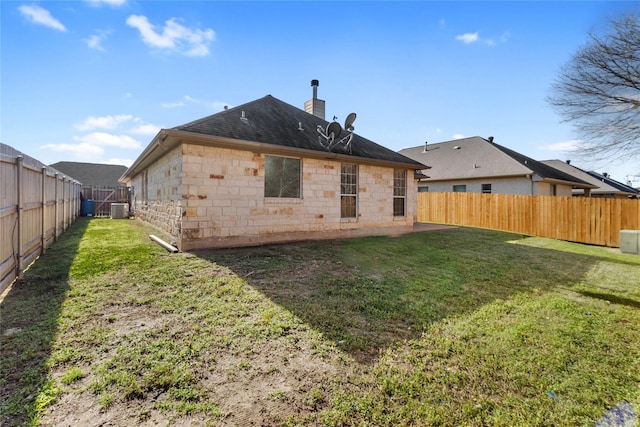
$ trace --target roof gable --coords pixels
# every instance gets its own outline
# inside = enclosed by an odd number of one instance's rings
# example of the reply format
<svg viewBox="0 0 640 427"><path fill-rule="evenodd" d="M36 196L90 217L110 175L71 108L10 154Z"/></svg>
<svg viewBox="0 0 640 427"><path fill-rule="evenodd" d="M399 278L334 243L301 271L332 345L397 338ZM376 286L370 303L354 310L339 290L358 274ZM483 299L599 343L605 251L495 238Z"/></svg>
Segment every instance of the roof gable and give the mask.
<svg viewBox="0 0 640 427"><path fill-rule="evenodd" d="M325 130L329 122L279 100L270 94L257 100L172 128L174 130L188 132L215 137L219 137L270 144L277 146L325 152L330 151L322 144L323 140L317 130L318 126ZM354 133L350 151L342 144L332 148L331 152L355 157L413 165L419 170L427 167L415 160L380 145ZM347 132L343 131L338 139L346 136Z"/></svg>

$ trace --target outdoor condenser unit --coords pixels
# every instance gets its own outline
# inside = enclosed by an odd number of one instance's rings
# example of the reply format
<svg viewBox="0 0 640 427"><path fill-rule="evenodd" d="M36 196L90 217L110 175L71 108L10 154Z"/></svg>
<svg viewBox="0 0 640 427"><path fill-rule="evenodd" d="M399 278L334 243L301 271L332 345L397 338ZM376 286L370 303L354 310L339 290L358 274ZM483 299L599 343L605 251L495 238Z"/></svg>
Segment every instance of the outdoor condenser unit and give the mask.
<svg viewBox="0 0 640 427"><path fill-rule="evenodd" d="M128 204L126 203L112 203L111 206L111 218L114 219L123 219L128 218Z"/></svg>

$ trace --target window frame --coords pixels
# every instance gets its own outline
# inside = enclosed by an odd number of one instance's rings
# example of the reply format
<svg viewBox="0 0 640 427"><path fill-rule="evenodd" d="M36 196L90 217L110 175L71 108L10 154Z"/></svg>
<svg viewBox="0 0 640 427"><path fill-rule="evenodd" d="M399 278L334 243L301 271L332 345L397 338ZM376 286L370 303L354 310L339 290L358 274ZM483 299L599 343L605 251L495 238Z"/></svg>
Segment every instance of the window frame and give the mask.
<svg viewBox="0 0 640 427"><path fill-rule="evenodd" d="M406 203L407 181L407 170L403 169L394 169L393 172L393 205L392 203L393 215L395 217L406 217ZM400 204L401 203L402 211L400 214Z"/></svg>
<svg viewBox="0 0 640 427"><path fill-rule="evenodd" d="M453 185L452 187L452 191L455 192L459 192L466 193L467 191L466 186L467 188L466 184L460 184L458 185Z"/></svg>
<svg viewBox="0 0 640 427"><path fill-rule="evenodd" d="M491 194L492 192L492 184L490 183L486 183L488 184L481 184L481 193L486 194Z"/></svg>
<svg viewBox="0 0 640 427"><path fill-rule="evenodd" d="M302 172L303 163L301 158L285 156L273 155L267 154L264 161L265 169L263 190L265 198L278 199L302 199L302 182L303 170ZM276 179L271 176L274 171L269 171L271 163L271 159L282 159L282 165L277 166L286 169L287 167L287 163L291 161L297 161L298 165L297 184L297 191L295 195L287 195L283 195L283 190L286 190L286 184L280 182L279 189L279 194L271 193L268 194L268 190L272 189L268 181L270 179ZM281 181L284 174L279 174Z"/></svg>
<svg viewBox="0 0 640 427"><path fill-rule="evenodd" d="M359 169L357 164L346 163L342 163L340 170L340 215L341 219L354 219L358 217L358 178ZM346 200L351 200L353 201L351 205L346 206ZM351 178L347 183L344 178ZM350 168L352 170L345 171L346 168Z"/></svg>

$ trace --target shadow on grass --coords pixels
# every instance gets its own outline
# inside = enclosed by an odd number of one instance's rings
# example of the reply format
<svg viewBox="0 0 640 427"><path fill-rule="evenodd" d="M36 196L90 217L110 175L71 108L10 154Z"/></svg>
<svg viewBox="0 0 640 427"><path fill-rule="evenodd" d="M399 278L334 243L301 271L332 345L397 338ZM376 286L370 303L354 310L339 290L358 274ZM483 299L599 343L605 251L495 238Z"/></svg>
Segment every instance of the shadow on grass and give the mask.
<svg viewBox="0 0 640 427"><path fill-rule="evenodd" d="M89 223L89 218L79 218L66 232L62 234L34 264L25 272L24 277L14 283L0 304L0 365L2 374L0 381L0 424L8 426L32 425L38 406L46 403L39 400L46 396L48 384L48 369L46 365L56 333L57 320L61 310L61 305L69 288L69 271L79 247L80 241Z"/></svg>
<svg viewBox="0 0 640 427"><path fill-rule="evenodd" d="M229 268L276 303L290 311L362 363L371 363L389 346L404 339L418 338L429 325L442 319L467 313L498 299L506 299L517 293L546 291L558 287L568 287L576 283L599 258L591 256L514 244L525 236L479 229L454 229L450 230L416 233L399 237L376 237L223 250L199 251L195 255Z"/></svg>
<svg viewBox="0 0 640 427"><path fill-rule="evenodd" d="M622 305L635 308L640 310L640 302L632 299L617 296L612 294L606 293L596 293L582 290L578 290L577 292L587 297L598 299L609 302L610 303Z"/></svg>

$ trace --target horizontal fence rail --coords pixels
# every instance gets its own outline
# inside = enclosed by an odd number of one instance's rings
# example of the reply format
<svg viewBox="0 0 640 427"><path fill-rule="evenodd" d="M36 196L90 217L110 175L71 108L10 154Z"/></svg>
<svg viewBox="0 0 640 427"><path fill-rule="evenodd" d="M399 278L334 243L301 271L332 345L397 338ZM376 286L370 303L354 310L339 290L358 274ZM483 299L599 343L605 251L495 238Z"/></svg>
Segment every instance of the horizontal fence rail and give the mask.
<svg viewBox="0 0 640 427"><path fill-rule="evenodd" d="M61 234L77 219L80 207L80 183L5 144L0 144L0 294L16 279L20 277L25 269Z"/></svg>
<svg viewBox="0 0 640 427"><path fill-rule="evenodd" d="M610 247L620 247L620 230L640 230L640 200L584 197L567 197L444 192L440 193L418 193L418 222L429 222L483 228L505 231L529 235Z"/></svg>
<svg viewBox="0 0 640 427"><path fill-rule="evenodd" d="M92 216L102 217L111 215L111 205L114 203L126 203L130 205L130 189L125 186L82 186L81 190L82 198L85 200L93 200L93 209Z"/></svg>

